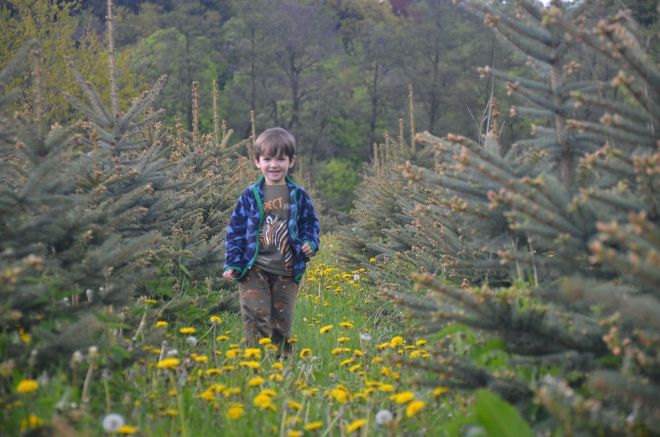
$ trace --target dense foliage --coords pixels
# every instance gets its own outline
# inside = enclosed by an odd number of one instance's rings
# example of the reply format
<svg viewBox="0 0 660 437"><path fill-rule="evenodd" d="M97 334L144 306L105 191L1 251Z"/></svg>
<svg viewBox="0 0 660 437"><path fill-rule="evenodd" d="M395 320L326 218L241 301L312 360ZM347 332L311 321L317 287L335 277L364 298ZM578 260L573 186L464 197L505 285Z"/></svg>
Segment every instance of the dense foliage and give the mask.
<svg viewBox="0 0 660 437"><path fill-rule="evenodd" d="M160 113L149 109L164 84L164 76L124 111L119 111L115 77L110 74L111 104L106 106L94 87L84 79L71 61L70 67L85 96L85 101L65 94L70 104L82 113L86 121L66 126L46 127L41 70L41 45L31 40L0 76L0 87L5 91L0 122L2 171L0 230L2 234L0 270L2 274L0 327L13 341L2 346L2 358L19 364L29 359L34 366L52 365L77 350L101 341L108 328L105 322L128 323L131 316L129 309L136 297L158 295L158 281L168 285L165 297L172 298L190 283L207 283L209 287L217 287L218 267L222 262L224 228L237 191L255 177L245 156L245 141L229 147L230 133L218 126L214 135L199 136L198 131L164 130L156 120ZM10 88L13 76L31 58L33 65L33 111L11 114L11 100L21 95ZM136 345L130 343L118 349L134 350Z"/></svg>
<svg viewBox="0 0 660 437"><path fill-rule="evenodd" d="M521 97L522 104L512 107L512 115L533 120L532 137L508 144L499 137L501 117L493 100L487 130L477 141L452 133L443 138L426 133L416 135L419 146L396 144L399 160L382 159L357 193L362 198L354 213L358 238L351 234L352 254L380 261L372 274L388 295L408 308L419 322L410 332L434 334L443 357L428 367L446 378L451 386L467 389L487 387L519 405L539 430L558 428L569 434L579 430L609 434L656 431L660 414L657 408L659 332L655 322L660 314L658 298L658 144L660 78L656 63L646 54L636 25L627 11L608 17L594 17L589 2L571 7L556 3L546 9L525 0L520 0L515 10L492 8L479 2L467 2L495 31L525 54L535 74L523 77L486 66L481 73L504 80L510 93ZM452 346L452 340L464 339L466 326L483 333L482 340L470 348ZM410 271L418 291L411 294ZM384 155L392 154L390 146L381 146ZM597 59L588 69L583 63Z"/></svg>
<svg viewBox="0 0 660 437"><path fill-rule="evenodd" d="M398 9L374 0L324 2L291 0L263 1L117 1L114 16L119 105L125 111L134 95L166 74L168 78L154 104L165 109L163 120L171 127L178 118L186 129L192 130L193 110L189 92L193 81L199 82L200 96L199 129L207 133L213 129L212 84L218 82L218 115L244 139L252 134L250 111L254 111L257 131L277 124L292 131L298 140L303 167L309 171L328 210L348 211L351 198L335 196L336 183L322 184L320 175L336 168L359 169L370 157L371 145L387 131L396 131L409 82L419 88L417 107L419 129L434 131L452 130L465 136L478 131L478 114L489 85L480 83L475 68L485 62L502 66L511 65L511 51L497 44L494 38L482 44L483 25L473 17L443 1L400 2ZM30 38L38 38L44 46L44 73L48 123L66 124L77 116L61 95L80 93L65 64L64 57L73 57L84 76L96 86L104 99L110 96L104 69L108 61L99 41L107 36L105 1L70 1L62 2L11 0L0 7L3 25L0 40L0 67L4 66L21 44ZM518 136L520 127L517 122L505 126L504 136ZM347 177L339 188L343 192L352 192L356 179ZM26 92L29 81L21 79L21 89ZM17 103L29 105L28 93Z"/></svg>

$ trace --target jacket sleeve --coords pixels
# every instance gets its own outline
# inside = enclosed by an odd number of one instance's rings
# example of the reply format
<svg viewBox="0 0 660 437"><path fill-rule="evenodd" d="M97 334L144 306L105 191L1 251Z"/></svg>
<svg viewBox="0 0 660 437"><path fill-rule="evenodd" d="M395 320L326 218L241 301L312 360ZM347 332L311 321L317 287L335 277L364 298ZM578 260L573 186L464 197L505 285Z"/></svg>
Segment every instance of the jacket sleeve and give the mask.
<svg viewBox="0 0 660 437"><path fill-rule="evenodd" d="M227 229L225 240L226 249L225 256L224 270L234 269L240 272L244 269L243 255L246 243L246 235L247 219L249 208L247 200L247 189L240 197L238 202L231 216Z"/></svg>
<svg viewBox="0 0 660 437"><path fill-rule="evenodd" d="M306 242L312 247L313 251L312 256L316 254L320 245L319 240L320 226L319 221L315 214L313 204L310 197L304 190L301 190L301 198L300 213L298 225L300 239L304 242Z"/></svg>

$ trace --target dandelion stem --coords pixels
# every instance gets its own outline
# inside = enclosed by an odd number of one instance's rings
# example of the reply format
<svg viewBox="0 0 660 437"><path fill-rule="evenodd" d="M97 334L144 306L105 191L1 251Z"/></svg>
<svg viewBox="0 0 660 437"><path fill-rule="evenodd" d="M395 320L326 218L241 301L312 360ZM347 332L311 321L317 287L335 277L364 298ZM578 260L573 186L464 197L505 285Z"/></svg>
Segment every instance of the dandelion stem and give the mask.
<svg viewBox="0 0 660 437"><path fill-rule="evenodd" d="M111 411L112 404L111 399L109 387L109 382L108 384L107 378L103 378L103 382L105 394L106 407L106 411Z"/></svg>
<svg viewBox="0 0 660 437"><path fill-rule="evenodd" d="M170 383L176 392L178 411L179 409L179 415L181 426L181 437L188 437L188 432L187 432L185 416L185 412L182 395L178 389L172 371L169 376L170 376Z"/></svg>

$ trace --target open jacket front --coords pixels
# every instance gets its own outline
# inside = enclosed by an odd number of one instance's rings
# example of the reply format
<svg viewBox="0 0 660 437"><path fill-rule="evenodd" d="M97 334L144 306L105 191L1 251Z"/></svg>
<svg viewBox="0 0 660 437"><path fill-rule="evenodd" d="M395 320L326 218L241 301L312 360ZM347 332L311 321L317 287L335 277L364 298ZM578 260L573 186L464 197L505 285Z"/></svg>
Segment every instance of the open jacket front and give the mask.
<svg viewBox="0 0 660 437"><path fill-rule="evenodd" d="M264 220L263 197L264 199L263 186L265 178L262 176L242 193L233 212L227 229L226 242L226 249L224 270L233 269L239 272L238 279L242 279L254 264L259 252L259 236ZM309 258L302 252L302 246L306 241L312 248L314 256L319 249L319 222L314 212L312 201L307 193L291 178L287 176L286 181L289 190L290 200L290 207L288 225L289 242L294 255L293 274L294 281L299 282L303 275Z"/></svg>

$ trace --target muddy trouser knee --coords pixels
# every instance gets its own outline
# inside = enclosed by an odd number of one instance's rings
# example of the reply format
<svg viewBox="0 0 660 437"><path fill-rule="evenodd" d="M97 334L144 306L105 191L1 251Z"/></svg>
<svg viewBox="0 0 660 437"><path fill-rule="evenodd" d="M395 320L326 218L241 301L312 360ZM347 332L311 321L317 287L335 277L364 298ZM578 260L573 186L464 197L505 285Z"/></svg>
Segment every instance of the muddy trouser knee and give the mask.
<svg viewBox="0 0 660 437"><path fill-rule="evenodd" d="M239 301L244 330L248 345L256 345L261 338L270 338L281 352L290 353L291 345L286 341L290 338L298 287L292 277L282 276L266 272L254 266L245 278L239 282Z"/></svg>

